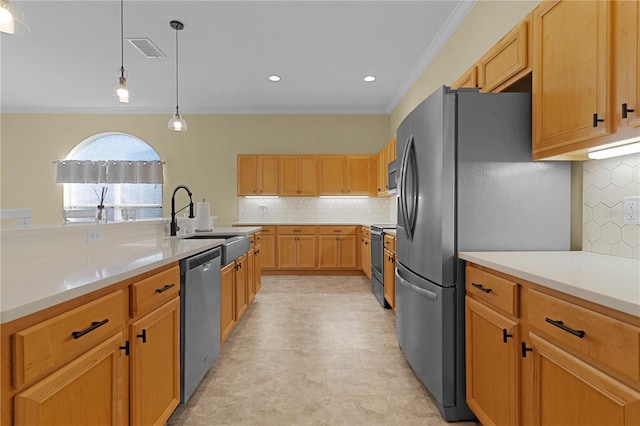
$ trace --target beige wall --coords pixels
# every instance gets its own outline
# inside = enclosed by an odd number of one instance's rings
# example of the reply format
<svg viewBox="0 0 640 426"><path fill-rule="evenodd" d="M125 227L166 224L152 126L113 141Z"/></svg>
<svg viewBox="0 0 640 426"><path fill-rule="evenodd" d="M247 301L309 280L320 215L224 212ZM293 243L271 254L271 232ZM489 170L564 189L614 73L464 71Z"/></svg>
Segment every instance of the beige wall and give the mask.
<svg viewBox="0 0 640 426"><path fill-rule="evenodd" d="M62 185L55 183L55 165L51 162L65 157L74 146L90 136L107 131L118 131L132 134L144 140L152 146L166 163L165 168L164 215L168 217L170 210L170 195L177 184L187 184L194 194L194 202L204 198L212 203L212 214L217 215L216 225L223 226L237 219L236 176L236 154L241 153L374 153L385 145L389 131L389 115L185 115L190 130L184 133L171 132L166 128L170 115L83 115L42 114L2 114L1 119L0 162L0 208L33 207L33 223L57 223L61 222L62 196ZM181 192L177 206L186 205L186 195Z"/></svg>
<svg viewBox="0 0 640 426"><path fill-rule="evenodd" d="M395 137L397 128L402 121L415 107L438 87L442 85L450 85L476 62L479 58L540 3L540 1L499 1L479 0L431 63L425 70L405 96L392 111L390 119L390 138Z"/></svg>

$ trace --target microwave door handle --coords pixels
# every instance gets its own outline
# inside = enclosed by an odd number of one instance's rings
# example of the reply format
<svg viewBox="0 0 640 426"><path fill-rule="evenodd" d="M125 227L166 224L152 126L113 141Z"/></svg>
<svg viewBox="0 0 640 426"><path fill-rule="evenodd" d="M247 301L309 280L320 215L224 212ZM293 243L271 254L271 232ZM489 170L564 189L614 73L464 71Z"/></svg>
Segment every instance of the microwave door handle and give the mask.
<svg viewBox="0 0 640 426"><path fill-rule="evenodd" d="M418 182L417 156L416 155L414 138L411 138L410 144L411 144L407 159L410 161L412 168L411 179L412 177L412 206L411 211L407 213L408 221L408 227L410 231L411 239L412 239L415 233L418 209L418 197L419 193Z"/></svg>

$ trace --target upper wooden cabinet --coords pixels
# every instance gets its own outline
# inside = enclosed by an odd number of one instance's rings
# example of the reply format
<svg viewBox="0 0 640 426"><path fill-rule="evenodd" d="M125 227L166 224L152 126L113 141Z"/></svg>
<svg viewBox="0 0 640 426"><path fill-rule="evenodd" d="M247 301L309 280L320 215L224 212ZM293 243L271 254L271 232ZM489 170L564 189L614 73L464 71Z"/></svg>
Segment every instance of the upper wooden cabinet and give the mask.
<svg viewBox="0 0 640 426"><path fill-rule="evenodd" d="M372 155L318 155L319 179L319 195L372 195Z"/></svg>
<svg viewBox="0 0 640 426"><path fill-rule="evenodd" d="M396 139L394 138L386 144L383 148L377 155L377 192L378 195L384 195L388 193L388 164L396 159Z"/></svg>
<svg viewBox="0 0 640 426"><path fill-rule="evenodd" d="M529 19L525 19L514 28L480 59L477 64L478 76L477 86L484 92L498 92L524 76L531 71L532 65L531 57L530 40L531 25Z"/></svg>
<svg viewBox="0 0 640 426"><path fill-rule="evenodd" d="M318 195L317 174L317 155L280 155L280 195L287 196L313 196Z"/></svg>
<svg viewBox="0 0 640 426"><path fill-rule="evenodd" d="M464 88L474 88L478 87L477 74L477 65L475 64L455 81L451 85L451 89Z"/></svg>
<svg viewBox="0 0 640 426"><path fill-rule="evenodd" d="M533 159L540 159L568 153L601 144L596 138L611 134L615 129L611 105L612 47L613 1L547 1L533 11L534 37L533 77L532 86L533 110Z"/></svg>
<svg viewBox="0 0 640 426"><path fill-rule="evenodd" d="M630 137L637 137L640 133L640 5L638 1L619 1L614 3L615 11L615 45L616 71L615 80L616 90L615 115L617 119L619 139Z"/></svg>
<svg viewBox="0 0 640 426"><path fill-rule="evenodd" d="M237 155L237 194L241 196L254 195L278 195L279 191L279 157L274 155Z"/></svg>

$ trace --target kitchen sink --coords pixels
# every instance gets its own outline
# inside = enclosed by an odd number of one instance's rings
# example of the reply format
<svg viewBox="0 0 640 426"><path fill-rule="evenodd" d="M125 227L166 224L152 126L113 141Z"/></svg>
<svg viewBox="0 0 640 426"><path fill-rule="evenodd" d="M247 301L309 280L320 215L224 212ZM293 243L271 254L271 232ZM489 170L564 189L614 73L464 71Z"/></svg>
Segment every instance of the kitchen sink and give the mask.
<svg viewBox="0 0 640 426"><path fill-rule="evenodd" d="M203 234L189 236L183 239L224 239L225 241L222 246L222 266L226 265L232 262L236 259L249 251L250 243L250 236L244 235L233 236L225 235Z"/></svg>

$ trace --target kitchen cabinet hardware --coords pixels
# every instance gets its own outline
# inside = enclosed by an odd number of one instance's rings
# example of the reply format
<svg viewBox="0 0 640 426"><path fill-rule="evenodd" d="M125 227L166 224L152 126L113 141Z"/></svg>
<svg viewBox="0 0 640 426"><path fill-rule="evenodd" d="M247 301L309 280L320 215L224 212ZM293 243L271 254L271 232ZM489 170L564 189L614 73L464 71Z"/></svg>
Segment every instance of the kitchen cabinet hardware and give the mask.
<svg viewBox="0 0 640 426"><path fill-rule="evenodd" d="M137 335L136 337L138 338L142 338L142 343L146 343L147 336L146 335L146 329L142 329L142 333Z"/></svg>
<svg viewBox="0 0 640 426"><path fill-rule="evenodd" d="M488 288L485 288L482 284L472 283L472 286L487 294L492 292L492 289Z"/></svg>
<svg viewBox="0 0 640 426"><path fill-rule="evenodd" d="M532 352L533 350L533 348L529 348L526 346L526 342L522 342L521 345L521 353L523 358L526 358L526 353L528 352Z"/></svg>
<svg viewBox="0 0 640 426"><path fill-rule="evenodd" d="M553 320L549 318L545 318L545 321L571 334L580 338L584 338L585 334L586 334L584 330L575 330L565 325L564 325L563 321L555 320Z"/></svg>
<svg viewBox="0 0 640 426"><path fill-rule="evenodd" d="M503 342L506 343L508 342L508 338L513 337L513 334L509 334L507 333L507 329L504 328L502 329L503 333Z"/></svg>
<svg viewBox="0 0 640 426"><path fill-rule="evenodd" d="M101 321L96 321L92 322L90 326L84 330L71 332L71 334L74 339L77 339L106 324L109 322L108 318Z"/></svg>
<svg viewBox="0 0 640 426"><path fill-rule="evenodd" d="M162 293L174 287L175 287L175 283L171 283L173 284L168 284L161 288L154 291L157 293Z"/></svg>
<svg viewBox="0 0 640 426"><path fill-rule="evenodd" d="M119 348L120 350L124 350L126 356L129 356L130 350L130 344L129 340L127 340L124 346L120 346Z"/></svg>
<svg viewBox="0 0 640 426"><path fill-rule="evenodd" d="M343 231L341 230L337 229L332 231L335 233L339 233Z"/></svg>
<svg viewBox="0 0 640 426"><path fill-rule="evenodd" d="M623 103L622 106L622 119L627 119L628 117L628 112L635 112L635 109L629 109L627 103Z"/></svg>
<svg viewBox="0 0 640 426"><path fill-rule="evenodd" d="M604 122L604 119L599 119L598 117L598 113L594 113L593 116L593 122L592 124L594 128L597 127L599 122Z"/></svg>

